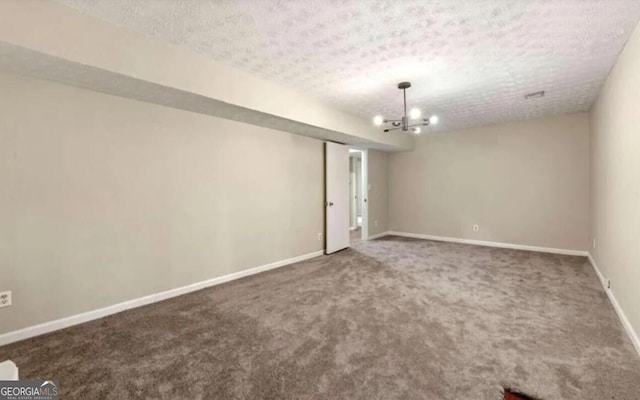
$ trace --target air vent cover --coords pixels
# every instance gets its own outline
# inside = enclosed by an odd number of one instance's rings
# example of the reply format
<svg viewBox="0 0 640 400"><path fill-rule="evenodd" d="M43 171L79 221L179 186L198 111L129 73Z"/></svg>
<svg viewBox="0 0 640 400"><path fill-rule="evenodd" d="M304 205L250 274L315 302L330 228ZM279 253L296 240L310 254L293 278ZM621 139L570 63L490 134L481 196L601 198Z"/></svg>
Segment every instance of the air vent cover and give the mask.
<svg viewBox="0 0 640 400"><path fill-rule="evenodd" d="M544 97L545 93L544 89L543 91L534 92L526 94L524 97L527 99L537 98Z"/></svg>

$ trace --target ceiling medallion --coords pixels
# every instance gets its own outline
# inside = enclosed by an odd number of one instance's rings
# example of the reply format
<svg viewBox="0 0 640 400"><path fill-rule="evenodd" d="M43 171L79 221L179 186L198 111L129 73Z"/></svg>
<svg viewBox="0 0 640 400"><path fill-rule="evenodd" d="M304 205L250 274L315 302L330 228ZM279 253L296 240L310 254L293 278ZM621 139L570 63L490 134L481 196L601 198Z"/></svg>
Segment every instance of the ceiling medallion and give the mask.
<svg viewBox="0 0 640 400"><path fill-rule="evenodd" d="M374 125L381 126L384 124L390 124L391 128L384 129L384 132L399 130L406 132L410 131L416 134L421 133L421 126L427 126L431 124L436 125L438 122L438 118L435 114L430 117L422 119L419 123L410 123L420 119L421 115L421 110L418 108L412 108L407 116L406 88L407 89L411 87L411 82L401 82L396 86L403 91L404 103L404 114L401 119L394 120L392 119L385 119L379 115L374 117L373 120Z"/></svg>

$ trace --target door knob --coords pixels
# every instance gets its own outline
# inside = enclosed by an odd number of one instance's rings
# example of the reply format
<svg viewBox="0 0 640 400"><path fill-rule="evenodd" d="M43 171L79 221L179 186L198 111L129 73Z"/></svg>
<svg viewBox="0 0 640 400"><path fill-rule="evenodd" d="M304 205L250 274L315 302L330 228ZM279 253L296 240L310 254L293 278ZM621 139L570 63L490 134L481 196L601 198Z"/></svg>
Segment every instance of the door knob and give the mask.
<svg viewBox="0 0 640 400"><path fill-rule="evenodd" d="M334 203L332 202L328 202L328 206L333 206Z"/></svg>

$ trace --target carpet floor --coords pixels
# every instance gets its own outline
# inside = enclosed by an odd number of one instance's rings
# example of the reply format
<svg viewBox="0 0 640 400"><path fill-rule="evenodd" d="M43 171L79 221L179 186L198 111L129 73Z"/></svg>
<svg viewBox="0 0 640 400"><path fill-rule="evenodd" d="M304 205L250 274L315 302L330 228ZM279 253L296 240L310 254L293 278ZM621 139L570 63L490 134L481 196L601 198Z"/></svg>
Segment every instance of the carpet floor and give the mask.
<svg viewBox="0 0 640 400"><path fill-rule="evenodd" d="M332 256L324 256L0 348L0 358L12 358L19 366L22 379L59 379L64 399L203 399L502 399L502 387L511 387L542 399L640 400L640 362L586 258L391 237L365 242Z"/></svg>

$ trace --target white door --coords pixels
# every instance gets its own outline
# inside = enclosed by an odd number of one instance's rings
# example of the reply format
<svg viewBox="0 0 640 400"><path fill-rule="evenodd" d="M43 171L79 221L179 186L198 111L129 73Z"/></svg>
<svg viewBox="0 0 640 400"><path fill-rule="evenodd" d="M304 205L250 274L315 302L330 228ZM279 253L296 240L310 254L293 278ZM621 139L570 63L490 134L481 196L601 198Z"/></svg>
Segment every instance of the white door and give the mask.
<svg viewBox="0 0 640 400"><path fill-rule="evenodd" d="M349 247L349 196L349 150L347 146L326 142L325 145L325 172L326 238L326 254L330 254Z"/></svg>

